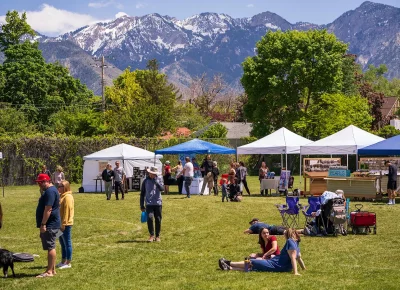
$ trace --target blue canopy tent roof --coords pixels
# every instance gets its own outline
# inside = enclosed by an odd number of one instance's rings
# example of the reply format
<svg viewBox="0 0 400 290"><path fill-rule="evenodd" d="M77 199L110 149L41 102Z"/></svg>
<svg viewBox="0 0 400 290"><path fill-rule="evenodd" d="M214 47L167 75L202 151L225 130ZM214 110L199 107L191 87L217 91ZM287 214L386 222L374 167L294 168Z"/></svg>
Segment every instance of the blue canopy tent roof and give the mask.
<svg viewBox="0 0 400 290"><path fill-rule="evenodd" d="M393 137L374 144L363 148L358 150L358 154L361 155L382 156L387 155L385 156L400 155L400 135L398 135Z"/></svg>
<svg viewBox="0 0 400 290"><path fill-rule="evenodd" d="M237 150L219 145L201 140L197 139L194 139L181 144L170 147L158 150L155 151L155 154L235 154Z"/></svg>

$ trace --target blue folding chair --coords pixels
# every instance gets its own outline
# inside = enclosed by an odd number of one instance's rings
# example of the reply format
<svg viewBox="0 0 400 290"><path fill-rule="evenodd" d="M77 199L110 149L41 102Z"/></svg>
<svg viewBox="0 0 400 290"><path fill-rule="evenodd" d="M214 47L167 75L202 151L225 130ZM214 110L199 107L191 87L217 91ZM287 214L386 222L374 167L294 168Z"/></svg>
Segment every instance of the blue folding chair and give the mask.
<svg viewBox="0 0 400 290"><path fill-rule="evenodd" d="M305 226L313 221L315 217L313 217L311 213L316 212L321 209L321 200L319 196L312 196L308 198L308 205L302 207L302 212L305 218Z"/></svg>
<svg viewBox="0 0 400 290"><path fill-rule="evenodd" d="M284 227L297 228L299 223L299 215L300 207L298 203L299 201L299 197L291 196L287 196L286 199L286 205L278 204L276 206L282 218L282 224Z"/></svg>

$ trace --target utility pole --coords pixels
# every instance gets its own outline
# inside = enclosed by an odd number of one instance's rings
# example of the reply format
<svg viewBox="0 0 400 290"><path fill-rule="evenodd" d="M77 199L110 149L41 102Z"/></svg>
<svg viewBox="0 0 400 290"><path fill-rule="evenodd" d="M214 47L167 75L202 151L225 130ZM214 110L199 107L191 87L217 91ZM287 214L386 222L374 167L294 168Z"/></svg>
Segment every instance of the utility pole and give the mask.
<svg viewBox="0 0 400 290"><path fill-rule="evenodd" d="M101 64L99 65L93 65L93 66L102 68L101 69L101 86L102 104L102 108L103 114L105 111L105 96L104 92L105 82L104 68L107 67L108 67L105 63L105 57L103 56L100 58L102 59L94 58L95 61L101 61Z"/></svg>
<svg viewBox="0 0 400 290"><path fill-rule="evenodd" d="M104 56L102 56L102 60L101 69L102 70L101 77L102 93L102 108L104 114L105 111L105 102L104 87L105 83L104 76L104 71L105 63Z"/></svg>

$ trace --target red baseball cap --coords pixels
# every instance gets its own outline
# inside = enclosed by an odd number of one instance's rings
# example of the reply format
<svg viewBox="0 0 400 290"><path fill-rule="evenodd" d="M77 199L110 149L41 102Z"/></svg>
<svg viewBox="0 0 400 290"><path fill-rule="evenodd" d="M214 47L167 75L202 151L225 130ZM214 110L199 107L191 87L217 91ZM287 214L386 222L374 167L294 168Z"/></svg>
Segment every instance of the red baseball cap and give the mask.
<svg viewBox="0 0 400 290"><path fill-rule="evenodd" d="M49 178L48 174L44 174L42 173L38 175L36 182L49 181L50 181L50 176Z"/></svg>

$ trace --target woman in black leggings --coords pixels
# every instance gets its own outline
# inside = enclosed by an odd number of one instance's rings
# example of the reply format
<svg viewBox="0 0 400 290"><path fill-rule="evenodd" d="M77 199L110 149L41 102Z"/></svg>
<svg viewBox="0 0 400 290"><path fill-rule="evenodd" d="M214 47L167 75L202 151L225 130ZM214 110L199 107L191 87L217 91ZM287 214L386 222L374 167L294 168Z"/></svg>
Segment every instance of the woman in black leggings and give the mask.
<svg viewBox="0 0 400 290"><path fill-rule="evenodd" d="M248 187L246 178L247 174L247 169L244 164L244 162L240 161L239 163L240 165L238 169L240 175L240 179L243 184L244 188L245 188L248 195L250 195L250 191Z"/></svg>

